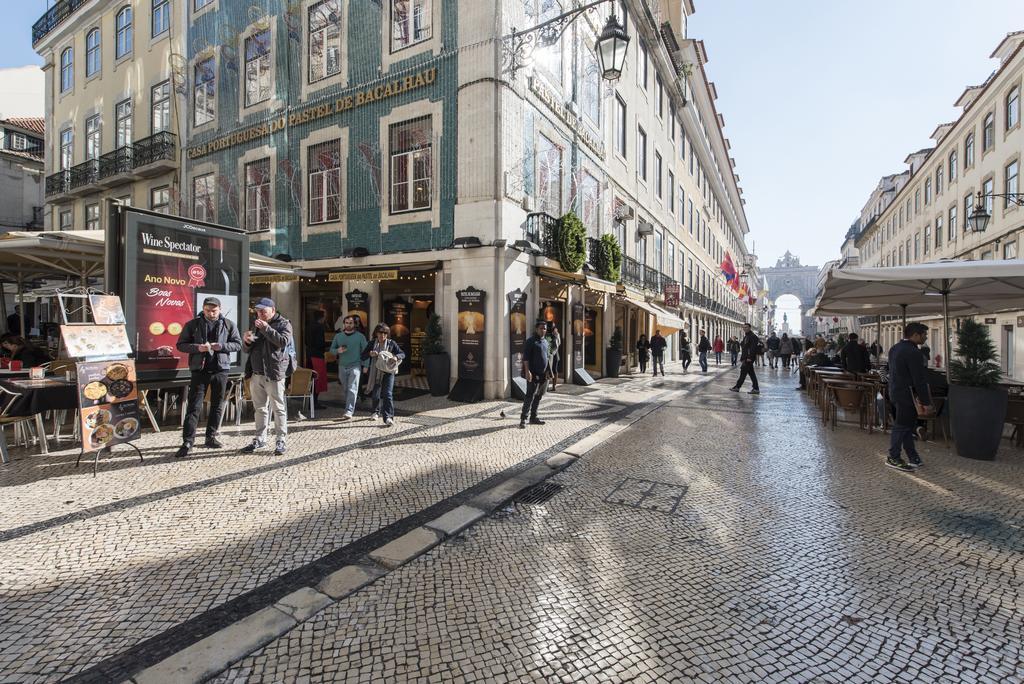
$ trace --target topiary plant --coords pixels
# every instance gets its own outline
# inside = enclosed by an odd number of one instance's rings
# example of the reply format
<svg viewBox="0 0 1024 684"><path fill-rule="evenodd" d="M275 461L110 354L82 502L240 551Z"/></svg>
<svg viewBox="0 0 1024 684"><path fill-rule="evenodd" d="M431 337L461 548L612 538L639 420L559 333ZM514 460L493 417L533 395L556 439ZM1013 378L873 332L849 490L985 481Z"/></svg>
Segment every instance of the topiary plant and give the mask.
<svg viewBox="0 0 1024 684"><path fill-rule="evenodd" d="M997 362L998 356L987 327L971 319L964 319L961 323L956 353L960 357L949 362L949 368L952 382L961 385L975 387L990 387L998 383L1003 373Z"/></svg>
<svg viewBox="0 0 1024 684"><path fill-rule="evenodd" d="M610 234L606 234L601 237L595 266L600 277L611 282L617 282L620 278L622 251L615 236Z"/></svg>
<svg viewBox="0 0 1024 684"><path fill-rule="evenodd" d="M442 342L443 330L440 316L434 312L431 316L426 327L424 339L422 343L422 355L437 354L442 354L447 352Z"/></svg>
<svg viewBox="0 0 1024 684"><path fill-rule="evenodd" d="M578 216L574 212L570 211L562 217L560 222L558 243L559 261L563 270L567 272L575 272L580 270L585 262L586 254L586 230Z"/></svg>
<svg viewBox="0 0 1024 684"><path fill-rule="evenodd" d="M621 351L622 349L622 332L620 328L615 328L609 339L609 349Z"/></svg>

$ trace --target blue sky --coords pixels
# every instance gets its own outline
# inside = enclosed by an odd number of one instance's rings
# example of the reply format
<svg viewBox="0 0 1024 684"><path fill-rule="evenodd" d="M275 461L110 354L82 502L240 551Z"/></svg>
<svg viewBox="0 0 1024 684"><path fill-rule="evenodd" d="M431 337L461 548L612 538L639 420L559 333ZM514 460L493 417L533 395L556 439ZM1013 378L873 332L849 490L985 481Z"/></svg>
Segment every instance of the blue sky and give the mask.
<svg viewBox="0 0 1024 684"><path fill-rule="evenodd" d="M705 40L710 60L707 69L719 92L718 109L723 113L745 196L751 232L747 243L755 245L762 266L770 266L788 248L805 263L818 265L837 256L842 238L881 176L904 170L907 153L931 145L928 137L938 123L955 120L959 111L952 105L966 85L981 83L997 66L988 56L1006 32L1024 29L1024 0L695 0L697 13L690 19L689 36ZM46 11L47 0L4 0L4 21L0 29L0 68L42 63L31 49L31 25Z"/></svg>
<svg viewBox="0 0 1024 684"><path fill-rule="evenodd" d="M771 266L788 248L806 264L818 265L837 257L846 232L882 175L904 171L907 153L933 145L929 137L939 123L956 120L960 111L952 105L967 85L981 84L998 65L988 57L1005 33L1024 29L1024 0L694 0L697 8L688 25L690 37L704 40L709 55L708 75L715 83L744 194L751 232L747 244L755 243L760 266Z"/></svg>

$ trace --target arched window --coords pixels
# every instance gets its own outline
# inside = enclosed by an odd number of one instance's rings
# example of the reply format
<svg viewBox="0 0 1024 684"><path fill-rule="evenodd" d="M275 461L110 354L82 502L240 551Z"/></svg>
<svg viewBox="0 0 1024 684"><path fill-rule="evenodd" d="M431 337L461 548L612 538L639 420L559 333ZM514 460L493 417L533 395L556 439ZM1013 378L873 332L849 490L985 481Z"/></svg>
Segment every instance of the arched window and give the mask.
<svg viewBox="0 0 1024 684"><path fill-rule="evenodd" d="M87 33L86 42L86 76L89 77L99 72L101 66L100 31L97 27Z"/></svg>
<svg viewBox="0 0 1024 684"><path fill-rule="evenodd" d="M1006 101L1006 129L1009 130L1016 126L1020 120L1020 86L1013 88L1008 95Z"/></svg>
<svg viewBox="0 0 1024 684"><path fill-rule="evenodd" d="M65 92L69 90L73 87L73 49L69 47L64 50L61 54L61 70L60 74L61 92Z"/></svg>
<svg viewBox="0 0 1024 684"><path fill-rule="evenodd" d="M116 58L120 58L132 52L133 42L132 9L130 6L125 6L116 14Z"/></svg>

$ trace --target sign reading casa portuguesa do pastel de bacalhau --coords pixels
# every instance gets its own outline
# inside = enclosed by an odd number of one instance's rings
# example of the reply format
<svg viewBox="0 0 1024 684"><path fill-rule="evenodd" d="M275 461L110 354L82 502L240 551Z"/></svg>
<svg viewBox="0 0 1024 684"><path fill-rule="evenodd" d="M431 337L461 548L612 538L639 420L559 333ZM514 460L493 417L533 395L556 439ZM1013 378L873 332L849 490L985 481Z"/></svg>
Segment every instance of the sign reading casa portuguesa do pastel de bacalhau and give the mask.
<svg viewBox="0 0 1024 684"><path fill-rule="evenodd" d="M372 87L361 89L354 93L339 97L335 100L294 110L263 122L188 148L189 159L196 159L215 152L265 137L291 126L306 124L328 116L339 114L385 99L430 85L436 80L437 67L428 69Z"/></svg>

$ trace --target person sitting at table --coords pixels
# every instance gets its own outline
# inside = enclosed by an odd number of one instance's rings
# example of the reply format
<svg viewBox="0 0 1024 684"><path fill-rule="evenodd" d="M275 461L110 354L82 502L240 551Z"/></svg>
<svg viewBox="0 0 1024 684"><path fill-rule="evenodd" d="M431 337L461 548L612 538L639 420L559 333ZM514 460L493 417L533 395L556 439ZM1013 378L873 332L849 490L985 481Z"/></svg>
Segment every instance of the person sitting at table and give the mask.
<svg viewBox="0 0 1024 684"><path fill-rule="evenodd" d="M799 385L798 390L802 390L806 389L807 378L806 367L820 367L835 366L836 364L828 355L812 346L805 354L803 363L800 369L799 376Z"/></svg>
<svg viewBox="0 0 1024 684"><path fill-rule="evenodd" d="M42 350L36 348L23 338L17 335L12 335L7 337L0 343L9 354L11 360L21 362L23 368L27 369L36 366L40 365L49 361L48 354Z"/></svg>
<svg viewBox="0 0 1024 684"><path fill-rule="evenodd" d="M864 350L860 344L857 333L851 333L846 344L839 354L842 365L846 371L859 374L867 372L871 368L871 364L865 349Z"/></svg>

